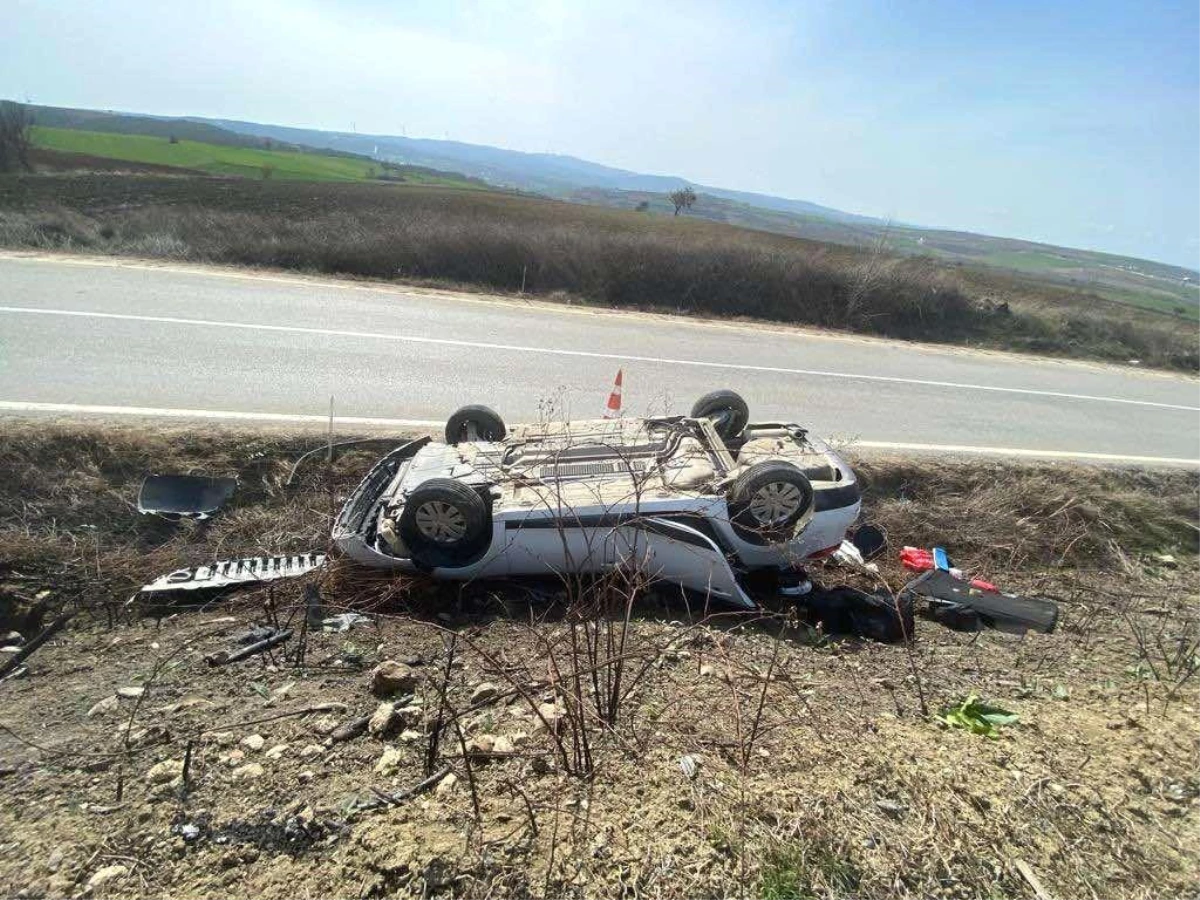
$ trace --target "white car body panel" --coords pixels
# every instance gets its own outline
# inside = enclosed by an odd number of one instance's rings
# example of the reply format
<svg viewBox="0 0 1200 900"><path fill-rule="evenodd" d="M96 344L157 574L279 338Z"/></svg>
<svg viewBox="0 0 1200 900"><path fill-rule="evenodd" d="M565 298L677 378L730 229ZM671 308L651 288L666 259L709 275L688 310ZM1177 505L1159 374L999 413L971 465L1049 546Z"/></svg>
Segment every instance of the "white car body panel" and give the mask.
<svg viewBox="0 0 1200 900"><path fill-rule="evenodd" d="M719 441L707 420L672 419L518 425L503 442L449 445L423 440L397 449L383 458L356 489L336 522L332 538L345 554L365 565L459 580L527 575L599 572L616 565L636 563L648 575L744 608L755 605L738 583L737 572L758 568L795 568L814 555L837 547L860 511L858 488L849 466L825 444L793 425L748 426L738 459L722 442L714 453L710 442ZM433 477L460 480L492 499L490 541L479 555L461 565L424 569L411 559L395 531L387 532L410 490ZM748 540L731 524L724 485L751 464L780 459L807 469L814 491L814 510L787 542L770 544Z"/></svg>

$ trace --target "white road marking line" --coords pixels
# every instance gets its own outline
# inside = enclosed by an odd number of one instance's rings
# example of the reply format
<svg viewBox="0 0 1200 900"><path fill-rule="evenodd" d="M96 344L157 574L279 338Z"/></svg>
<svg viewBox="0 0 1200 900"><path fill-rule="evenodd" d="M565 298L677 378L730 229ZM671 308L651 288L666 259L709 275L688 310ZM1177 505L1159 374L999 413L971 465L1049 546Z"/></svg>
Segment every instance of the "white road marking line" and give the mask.
<svg viewBox="0 0 1200 900"><path fill-rule="evenodd" d="M0 412L64 413L69 414L144 417L278 422L303 424L314 423L328 423L329 415L186 409L74 404L16 401L0 401ZM334 415L334 423L341 424L391 427L444 427L444 421Z"/></svg>
<svg viewBox="0 0 1200 900"><path fill-rule="evenodd" d="M22 401L0 401L0 413L52 413L88 415L275 422L304 424L328 422L328 415L232 411L74 404ZM1074 459L1095 461L1200 466L1200 459L1192 459L1068 451L852 440L836 446L854 448L921 451L1055 459ZM432 420L334 415L336 425L360 425L384 427L441 428L445 422Z"/></svg>
<svg viewBox="0 0 1200 900"><path fill-rule="evenodd" d="M1045 450L958 445L938 445L932 444L855 440L846 445L856 448L942 452L1054 459L1075 459L1114 462L1188 465L1200 467L1200 459L1173 458L1074 451Z"/></svg>
<svg viewBox="0 0 1200 900"><path fill-rule="evenodd" d="M166 316L157 316L5 306L0 306L1 313L87 318L244 330L251 330L319 336L382 340L419 344L462 347L534 354L553 355L705 368L892 383L1110 403L1194 412L1200 412L1200 406L1195 406L1063 392L840 372L647 356L423 337L381 332L370 332L255 323L245 323Z"/></svg>

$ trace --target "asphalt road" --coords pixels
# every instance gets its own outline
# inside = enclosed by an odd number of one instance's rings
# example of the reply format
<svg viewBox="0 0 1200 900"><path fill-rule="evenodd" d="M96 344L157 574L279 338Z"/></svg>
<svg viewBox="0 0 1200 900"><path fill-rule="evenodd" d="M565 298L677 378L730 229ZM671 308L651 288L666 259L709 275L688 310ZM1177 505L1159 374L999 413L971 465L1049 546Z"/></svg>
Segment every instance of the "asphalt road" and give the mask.
<svg viewBox="0 0 1200 900"><path fill-rule="evenodd" d="M577 418L599 416L618 367L624 370L624 409L630 413L685 412L695 398L716 387L732 387L748 398L754 419L799 421L821 434L874 446L947 447L1189 461L1200 458L1200 387L1195 379L1140 370L819 334L779 327L701 322L317 279L126 262L0 254L0 413L132 414L317 421L328 414L331 395L337 417L358 424L389 424L381 420L440 422L462 403L485 402L513 421L534 417L547 406Z"/></svg>

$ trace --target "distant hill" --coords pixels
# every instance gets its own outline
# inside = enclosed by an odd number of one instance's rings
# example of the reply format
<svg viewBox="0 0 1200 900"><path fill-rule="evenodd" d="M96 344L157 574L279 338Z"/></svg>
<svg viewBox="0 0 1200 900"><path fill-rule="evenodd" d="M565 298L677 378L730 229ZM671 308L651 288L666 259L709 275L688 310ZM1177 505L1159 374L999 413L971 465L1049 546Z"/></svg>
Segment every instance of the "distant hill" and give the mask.
<svg viewBox="0 0 1200 900"><path fill-rule="evenodd" d="M194 119L198 123L211 123L238 133L317 147L340 150L461 172L482 178L496 185L562 196L584 188L599 188L607 190L666 193L688 185L706 194L768 209L841 222L882 225L881 220L849 213L809 202L699 185L679 177L642 174L559 154L531 153L451 141L313 130L231 120Z"/></svg>
<svg viewBox="0 0 1200 900"><path fill-rule="evenodd" d="M243 134L203 122L185 119L160 118L103 111L37 106L32 108L36 124L48 128L81 130L98 133L109 133L167 138L174 136L181 140L188 140L227 146L250 147L263 147L263 140L249 134Z"/></svg>
<svg viewBox="0 0 1200 900"><path fill-rule="evenodd" d="M340 150L329 150L235 132L207 122L80 109L34 106L34 146L57 155L57 165L69 165L70 157L63 154L177 169L194 173L260 178L266 176L292 180L325 181L384 181L478 188L486 184L456 172L402 164Z"/></svg>
<svg viewBox="0 0 1200 900"><path fill-rule="evenodd" d="M86 110L34 107L36 120L42 126L192 140L209 144L323 154L410 167L415 171L450 173L498 186L585 203L663 213L673 212L664 198L668 192L690 184L700 197L689 215L739 226L856 247L880 244L897 253L926 255L951 264L1016 271L1038 279L1090 290L1109 298L1171 315L1200 316L1200 273L1189 269L1145 260L951 230L916 227L863 216L804 201L697 184L679 177L638 173L563 155L522 152L452 141L315 130L233 120L155 117Z"/></svg>

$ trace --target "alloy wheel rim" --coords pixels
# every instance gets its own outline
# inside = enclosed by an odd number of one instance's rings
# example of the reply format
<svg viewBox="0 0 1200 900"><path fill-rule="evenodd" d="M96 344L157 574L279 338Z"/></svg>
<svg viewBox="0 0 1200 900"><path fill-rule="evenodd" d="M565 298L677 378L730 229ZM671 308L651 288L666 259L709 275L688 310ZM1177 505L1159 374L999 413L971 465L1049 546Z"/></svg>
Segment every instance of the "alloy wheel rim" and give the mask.
<svg viewBox="0 0 1200 900"><path fill-rule="evenodd" d="M452 504L432 499L418 507L415 514L415 523L419 532L425 537L438 543L447 544L461 540L466 535L466 518L460 510Z"/></svg>
<svg viewBox="0 0 1200 900"><path fill-rule="evenodd" d="M754 494L750 504L750 513L760 526L770 526L784 523L799 510L802 500L802 494L798 486L787 482L774 482L763 486Z"/></svg>

